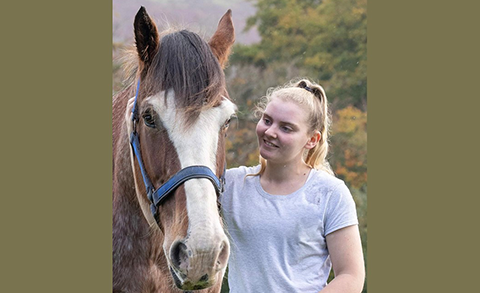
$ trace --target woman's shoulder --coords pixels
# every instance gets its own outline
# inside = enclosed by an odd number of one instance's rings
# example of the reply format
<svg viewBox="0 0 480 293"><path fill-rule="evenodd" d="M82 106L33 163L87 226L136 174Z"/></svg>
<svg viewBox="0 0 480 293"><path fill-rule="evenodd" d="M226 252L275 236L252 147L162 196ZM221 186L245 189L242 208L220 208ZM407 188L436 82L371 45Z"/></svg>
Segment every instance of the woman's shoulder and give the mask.
<svg viewBox="0 0 480 293"><path fill-rule="evenodd" d="M346 187L345 183L344 181L325 171L320 169L312 169L312 174L310 177L309 181L311 181L311 184L317 185L329 190Z"/></svg>
<svg viewBox="0 0 480 293"><path fill-rule="evenodd" d="M349 189L344 181L325 171L321 170L312 170L313 174L311 175L309 179L306 193L311 200L319 204L326 204L328 203L333 206L337 206L337 203L345 203L350 207L353 203L353 198Z"/></svg>
<svg viewBox="0 0 480 293"><path fill-rule="evenodd" d="M242 188L243 185L248 182L252 183L255 177L256 176L246 176L252 174L256 174L259 170L259 166L251 167L241 166L238 167L227 169L225 179L226 179L225 184L225 190L226 194L227 194L238 188Z"/></svg>
<svg viewBox="0 0 480 293"><path fill-rule="evenodd" d="M227 174L226 172L227 181L230 177L230 179L235 179L239 177L243 178L242 179L247 175L251 174L255 174L259 171L260 165L256 165L258 166L251 166L249 167L245 166L241 166L233 168L227 169Z"/></svg>

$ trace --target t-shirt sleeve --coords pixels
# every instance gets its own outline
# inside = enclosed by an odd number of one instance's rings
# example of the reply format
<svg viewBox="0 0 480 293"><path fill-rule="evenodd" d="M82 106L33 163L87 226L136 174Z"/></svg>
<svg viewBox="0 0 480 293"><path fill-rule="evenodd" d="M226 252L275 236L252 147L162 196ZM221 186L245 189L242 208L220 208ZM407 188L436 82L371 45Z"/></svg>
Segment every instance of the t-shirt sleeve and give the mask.
<svg viewBox="0 0 480 293"><path fill-rule="evenodd" d="M356 211L356 206L352 196L349 190L346 185L343 183L338 185L331 191L326 208L324 216L324 225L325 236L335 231L349 226L358 224L358 219Z"/></svg>

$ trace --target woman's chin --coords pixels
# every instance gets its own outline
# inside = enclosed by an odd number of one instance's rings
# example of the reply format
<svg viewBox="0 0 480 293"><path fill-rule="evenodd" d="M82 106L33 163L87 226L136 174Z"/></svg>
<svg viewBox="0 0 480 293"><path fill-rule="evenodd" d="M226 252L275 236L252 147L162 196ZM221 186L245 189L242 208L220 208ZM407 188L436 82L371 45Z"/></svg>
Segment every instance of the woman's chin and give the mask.
<svg viewBox="0 0 480 293"><path fill-rule="evenodd" d="M276 157L274 153L270 150L260 149L260 154L264 159L272 162L274 161Z"/></svg>
<svg viewBox="0 0 480 293"><path fill-rule="evenodd" d="M267 160L271 159L270 158L270 157L269 153L264 151L260 150L260 152L259 152L262 158L263 158Z"/></svg>

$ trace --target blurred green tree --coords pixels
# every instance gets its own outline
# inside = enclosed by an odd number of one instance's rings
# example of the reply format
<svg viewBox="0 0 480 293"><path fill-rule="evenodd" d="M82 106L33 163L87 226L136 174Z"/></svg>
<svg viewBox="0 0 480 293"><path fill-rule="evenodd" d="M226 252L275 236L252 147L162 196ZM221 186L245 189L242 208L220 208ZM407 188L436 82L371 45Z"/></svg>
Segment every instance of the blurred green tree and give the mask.
<svg viewBox="0 0 480 293"><path fill-rule="evenodd" d="M352 104L361 109L366 109L366 65L367 54L366 45L367 33L366 29L367 21L367 0L256 0L257 13L247 20L246 30L256 27L261 37L261 41L257 44L248 46L238 45L232 58L232 64L254 64L260 67L276 62L291 62L305 70L305 74L317 80L325 87L330 99L336 103L340 108Z"/></svg>

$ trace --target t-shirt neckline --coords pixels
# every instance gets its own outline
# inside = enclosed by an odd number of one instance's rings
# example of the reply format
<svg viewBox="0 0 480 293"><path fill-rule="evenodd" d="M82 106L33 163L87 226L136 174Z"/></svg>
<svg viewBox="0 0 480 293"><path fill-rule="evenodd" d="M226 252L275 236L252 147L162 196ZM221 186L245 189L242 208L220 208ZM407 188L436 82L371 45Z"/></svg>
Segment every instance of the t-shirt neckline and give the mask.
<svg viewBox="0 0 480 293"><path fill-rule="evenodd" d="M260 195L266 198L273 200L286 200L291 199L295 197L299 194L309 185L311 177L313 176L313 174L316 170L312 168L310 171L308 176L305 182L300 188L293 192L289 194L285 195L279 195L271 194L265 191L261 185L260 180L260 175L255 176L255 181L254 183L257 190Z"/></svg>

